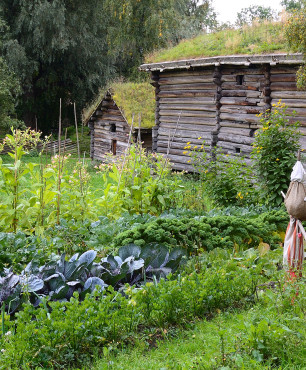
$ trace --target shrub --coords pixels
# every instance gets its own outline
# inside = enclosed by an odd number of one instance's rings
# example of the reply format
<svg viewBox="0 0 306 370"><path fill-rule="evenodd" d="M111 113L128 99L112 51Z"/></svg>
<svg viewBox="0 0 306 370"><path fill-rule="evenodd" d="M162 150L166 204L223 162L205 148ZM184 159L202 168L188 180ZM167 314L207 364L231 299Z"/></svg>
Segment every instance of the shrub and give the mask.
<svg viewBox="0 0 306 370"><path fill-rule="evenodd" d="M244 158L239 156L233 157L222 153L221 150L217 149L213 152L213 156L211 157L205 152L205 142L200 146L197 145L192 147L188 144L185 148L190 150L189 154L191 158L191 162L196 171L200 174L200 178L207 193L215 205L223 207L234 205L245 205L257 202L256 188L254 186L254 177L252 169L246 162Z"/></svg>
<svg viewBox="0 0 306 370"><path fill-rule="evenodd" d="M298 124L289 124L290 117L286 112L286 106L279 101L274 107L271 112L267 111L260 120L262 128L257 131L253 145L252 156L263 196L270 205L275 206L282 204L283 200L281 195L281 191L287 191L290 180L290 175L293 166L296 160L296 154L299 148L299 139L301 134L298 131Z"/></svg>

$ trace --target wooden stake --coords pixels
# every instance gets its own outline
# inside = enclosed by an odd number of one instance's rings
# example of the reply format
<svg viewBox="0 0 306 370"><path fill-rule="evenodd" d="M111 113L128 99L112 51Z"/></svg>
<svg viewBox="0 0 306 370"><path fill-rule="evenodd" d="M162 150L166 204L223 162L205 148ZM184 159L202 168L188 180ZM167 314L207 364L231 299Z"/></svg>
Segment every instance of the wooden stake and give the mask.
<svg viewBox="0 0 306 370"><path fill-rule="evenodd" d="M76 133L77 143L78 159L80 162L80 147L79 143L78 128L77 120L76 109L76 105L74 102L74 111L75 123Z"/></svg>

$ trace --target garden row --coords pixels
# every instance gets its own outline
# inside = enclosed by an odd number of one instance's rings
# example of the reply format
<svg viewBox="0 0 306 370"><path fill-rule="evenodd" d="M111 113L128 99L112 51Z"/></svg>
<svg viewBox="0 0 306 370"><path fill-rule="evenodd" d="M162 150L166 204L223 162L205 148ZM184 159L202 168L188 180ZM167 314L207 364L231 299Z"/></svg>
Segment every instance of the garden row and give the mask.
<svg viewBox="0 0 306 370"><path fill-rule="evenodd" d="M64 368L88 364L108 345L126 346L136 332L144 332L150 328L165 328L175 325L181 325L196 318L212 317L216 311L253 304L257 300L258 291L256 287L272 278L279 280L282 274L277 267L281 257L278 249L260 257L257 251L250 249L233 257L228 251L217 249L200 257L190 260L178 275L168 275L168 279L143 284L140 288L126 286L122 292L115 291L111 286L104 291L97 289L80 302L78 292L68 302L53 302L43 297L39 309L35 308L30 304L25 304L24 309L17 313L15 321L9 321L9 317L2 313L1 362L2 368Z"/></svg>

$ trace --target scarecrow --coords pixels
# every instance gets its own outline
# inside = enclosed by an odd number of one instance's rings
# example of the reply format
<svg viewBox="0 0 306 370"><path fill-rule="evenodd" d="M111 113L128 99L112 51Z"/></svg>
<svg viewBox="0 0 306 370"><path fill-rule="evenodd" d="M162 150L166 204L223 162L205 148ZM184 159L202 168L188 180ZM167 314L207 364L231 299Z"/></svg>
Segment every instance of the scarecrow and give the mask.
<svg viewBox="0 0 306 370"><path fill-rule="evenodd" d="M290 220L287 229L284 242L283 261L283 265L288 268L288 271L291 278L301 277L302 273L302 267L304 256L303 239L306 239L306 234L301 221L306 221L306 191L303 183L306 179L306 173L300 160L298 160L293 168L291 175L291 182L285 198L285 205L290 216Z"/></svg>

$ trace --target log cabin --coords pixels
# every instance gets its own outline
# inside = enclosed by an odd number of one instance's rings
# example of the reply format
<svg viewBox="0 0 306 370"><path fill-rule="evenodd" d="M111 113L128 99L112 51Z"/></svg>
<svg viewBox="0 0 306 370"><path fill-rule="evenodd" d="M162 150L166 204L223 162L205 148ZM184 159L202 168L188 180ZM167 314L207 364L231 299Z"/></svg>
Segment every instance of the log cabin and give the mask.
<svg viewBox="0 0 306 370"><path fill-rule="evenodd" d="M155 88L156 109L155 114L155 125L153 129L153 150L160 153L166 153L168 149L169 136L173 138L168 156L174 169L194 171L189 161L190 157L184 150L187 142L197 146L200 140L205 140L205 151L211 151L213 147L221 148L222 152L231 156L242 155L249 158L255 133L259 126L259 114L271 109L280 99L286 104L289 113L296 112L295 120L300 121L301 140L302 148L306 150L306 91L298 91L296 84L296 71L303 62L302 54L268 54L264 55L239 55L212 57L146 64L140 66L141 71L151 72L152 84Z"/></svg>
<svg viewBox="0 0 306 370"><path fill-rule="evenodd" d="M114 98L114 92L112 89L108 89L91 113L85 123L89 126L91 139L90 150L90 155L93 160L104 160L107 153L111 153L114 155L122 155L127 148L130 134L130 125L125 115L123 108L117 104ZM152 151L152 129L147 127L140 127L140 138L143 147L148 151ZM138 121L136 117L136 123L135 123L131 133L131 142L136 142L139 134Z"/></svg>

